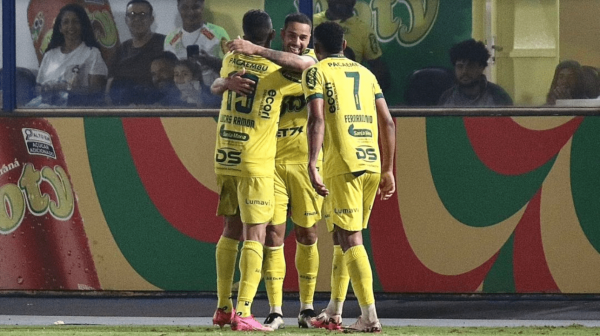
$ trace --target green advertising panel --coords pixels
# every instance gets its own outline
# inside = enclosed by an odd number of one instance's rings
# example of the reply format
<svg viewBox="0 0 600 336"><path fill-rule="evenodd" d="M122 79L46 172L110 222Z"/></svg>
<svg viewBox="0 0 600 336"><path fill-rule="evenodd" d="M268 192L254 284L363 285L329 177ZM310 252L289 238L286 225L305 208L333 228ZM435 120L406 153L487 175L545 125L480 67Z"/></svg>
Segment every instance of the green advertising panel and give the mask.
<svg viewBox="0 0 600 336"><path fill-rule="evenodd" d="M383 52L383 58L389 69L392 77L392 87L385 93L389 105L401 105L404 100L404 92L406 88L408 76L415 70L431 66L440 66L451 68L448 51L453 44L471 37L472 31L472 0L358 0L354 12L366 23L371 26L377 37ZM265 9L272 17L275 29L278 33L281 28L286 14L298 11L298 0L265 0ZM313 6L314 14L327 9L327 0L313 0ZM277 49L281 48L281 40L277 39L273 46Z"/></svg>

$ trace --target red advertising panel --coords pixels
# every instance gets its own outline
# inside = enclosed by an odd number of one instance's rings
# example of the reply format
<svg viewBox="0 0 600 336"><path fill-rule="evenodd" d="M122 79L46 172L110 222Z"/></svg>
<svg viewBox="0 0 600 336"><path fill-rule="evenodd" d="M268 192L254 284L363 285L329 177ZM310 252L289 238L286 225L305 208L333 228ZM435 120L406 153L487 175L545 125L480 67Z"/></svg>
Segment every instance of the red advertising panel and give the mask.
<svg viewBox="0 0 600 336"><path fill-rule="evenodd" d="M0 118L0 192L0 289L37 290L92 290L101 289L77 202L58 137L54 129L45 119L17 118Z"/></svg>

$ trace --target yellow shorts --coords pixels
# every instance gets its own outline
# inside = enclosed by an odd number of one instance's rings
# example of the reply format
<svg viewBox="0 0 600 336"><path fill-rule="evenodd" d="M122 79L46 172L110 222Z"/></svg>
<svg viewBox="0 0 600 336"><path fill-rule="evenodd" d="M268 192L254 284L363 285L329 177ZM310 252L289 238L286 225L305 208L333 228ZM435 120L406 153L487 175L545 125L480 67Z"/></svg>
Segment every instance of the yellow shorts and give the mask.
<svg viewBox="0 0 600 336"><path fill-rule="evenodd" d="M291 210L291 216L292 220L296 225L307 228L312 227L317 221L321 219L321 212L323 201L323 197L317 194L311 184L308 174L307 163L302 164L276 164L274 181L275 191L275 209L273 219L275 225L286 223L288 212L288 205Z"/></svg>
<svg viewBox="0 0 600 336"><path fill-rule="evenodd" d="M364 172L362 175L356 176L352 173L348 173L327 178L323 180L329 191L329 195L325 199L325 203L323 211L326 221L328 229L331 233L334 229L334 225L348 231L360 231L367 227L374 200L380 183L380 173Z"/></svg>
<svg viewBox="0 0 600 336"><path fill-rule="evenodd" d="M217 183L220 197L217 212L217 216L231 216L240 214L242 222L248 224L260 224L269 222L273 219L274 203L274 186L272 177L243 177L217 174Z"/></svg>

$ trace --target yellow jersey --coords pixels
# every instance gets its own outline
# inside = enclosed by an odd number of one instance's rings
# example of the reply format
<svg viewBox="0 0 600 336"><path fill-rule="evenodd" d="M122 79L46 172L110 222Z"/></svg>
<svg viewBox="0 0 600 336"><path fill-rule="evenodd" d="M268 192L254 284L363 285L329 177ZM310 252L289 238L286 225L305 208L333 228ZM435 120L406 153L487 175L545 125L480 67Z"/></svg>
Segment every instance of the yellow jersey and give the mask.
<svg viewBox="0 0 600 336"><path fill-rule="evenodd" d="M243 69L246 71L244 77L251 79L255 82L252 95L242 96L228 90L224 91L217 127L217 139L215 149L215 172L219 174L249 177L268 177L274 175L274 160L276 152L276 143L277 125L279 121L280 108L283 97L293 82L283 76L281 67L270 61L259 56L248 56L240 54L229 53L224 57L220 77L226 77Z"/></svg>
<svg viewBox="0 0 600 336"><path fill-rule="evenodd" d="M302 73L282 70L283 75L292 81L296 85L290 85L289 94L284 97L281 108L279 126L277 134L277 146L276 163L308 163L308 148L306 132L307 117L308 117L307 107L301 84L302 80ZM316 60L316 56L313 50L306 48L302 55L308 55Z"/></svg>
<svg viewBox="0 0 600 336"><path fill-rule="evenodd" d="M324 155L324 164L323 177L330 177L342 174L363 171L380 173L380 155L378 145L378 135L377 112L375 103L376 99L383 98L381 89L374 75L365 67L342 56L333 55L322 60L318 63L304 71L302 83L307 102L317 98L323 99L324 105L325 132L323 145Z"/></svg>
<svg viewBox="0 0 600 336"><path fill-rule="evenodd" d="M357 62L362 63L363 60L370 60L378 58L382 55L382 52L378 41L372 29L357 16L353 16L345 20L330 20L325 16L326 11L324 11L313 15L313 28L324 22L329 21L333 21L339 24L344 30L344 37L347 42L347 48L350 48L354 52Z"/></svg>

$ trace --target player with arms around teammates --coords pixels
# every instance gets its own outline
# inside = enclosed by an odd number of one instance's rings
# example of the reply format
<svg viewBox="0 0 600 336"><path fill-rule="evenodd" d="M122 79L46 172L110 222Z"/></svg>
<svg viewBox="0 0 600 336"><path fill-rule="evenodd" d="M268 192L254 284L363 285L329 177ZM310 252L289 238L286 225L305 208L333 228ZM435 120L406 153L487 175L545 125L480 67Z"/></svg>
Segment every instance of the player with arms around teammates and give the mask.
<svg viewBox="0 0 600 336"><path fill-rule="evenodd" d="M288 209L289 204L296 238L296 251L295 262L298 273L300 308L298 319L299 326L305 328L311 327L310 321L315 315L313 301L319 264L316 223L321 217L322 197L315 192L310 183L307 170L308 152L306 132L307 114L306 101L302 90L301 79L302 71L315 64L317 60L313 50L308 48L312 29L311 19L301 13L293 13L286 17L281 34L284 51L277 51L254 44L247 40L235 39L227 44L231 51L251 55L263 56L284 68L283 76L295 82L292 93L284 98L281 110L277 141L277 152L275 160L275 210L273 222L267 228L266 244L264 255L263 273L270 305L270 313L264 323L274 329L284 328L282 309L283 283L286 270L286 264L283 247Z"/></svg>
<svg viewBox="0 0 600 336"><path fill-rule="evenodd" d="M361 317L347 329L365 332L380 332L381 328L375 306L371 266L363 243L362 230L366 228L376 194L380 194L383 200L388 200L395 191L395 182L393 172L393 160L395 148L395 127L380 87L375 77L368 69L344 57L343 52L346 45L343 28L335 22L325 22L316 27L314 31L315 50L319 63L304 71L302 84L308 102L309 116L308 122L309 174L313 186L320 195L325 196L324 213L329 231L333 232L334 250L331 299L327 307L312 322L314 326L335 330L341 328L341 313L350 278L361 309ZM317 167L321 146L324 152L324 169L322 178ZM381 153L378 146L378 131L381 131Z"/></svg>
<svg viewBox="0 0 600 336"><path fill-rule="evenodd" d="M217 128L217 137L215 153L215 169L220 197L217 214L225 217L224 230L216 249L218 307L213 317L213 323L222 326L230 323L233 331L272 331L272 328L263 326L251 316L251 306L262 276L263 253L267 224L272 221L274 208L274 174L277 127L282 100L295 83L284 76L281 67L262 57L229 52L224 59L220 76L210 88L213 93L223 95ZM269 47L274 35L270 16L262 10L250 10L243 17L244 38L258 45ZM241 276L236 308L232 308L231 290L240 237L244 240L239 264Z"/></svg>

